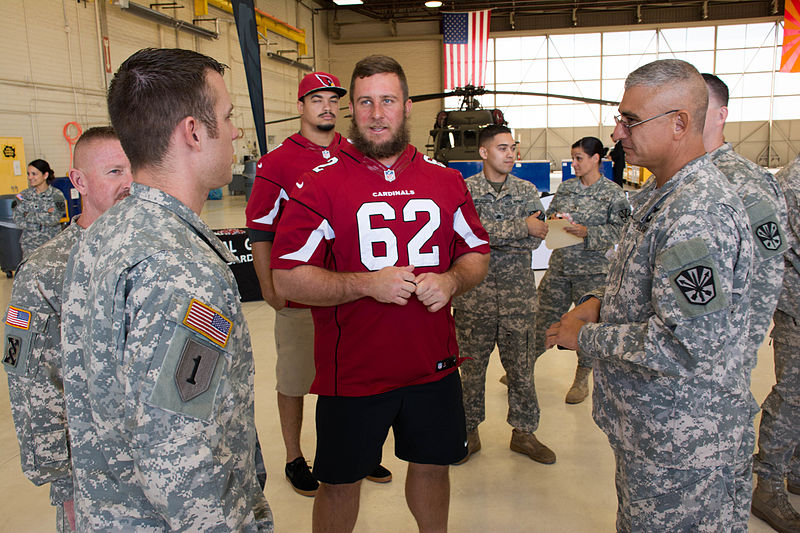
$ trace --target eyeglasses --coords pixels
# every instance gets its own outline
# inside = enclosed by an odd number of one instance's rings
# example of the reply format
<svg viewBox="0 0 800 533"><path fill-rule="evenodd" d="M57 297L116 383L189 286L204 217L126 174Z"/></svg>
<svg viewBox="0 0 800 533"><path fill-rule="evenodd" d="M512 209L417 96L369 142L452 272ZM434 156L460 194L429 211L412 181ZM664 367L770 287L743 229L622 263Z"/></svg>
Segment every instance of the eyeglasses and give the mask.
<svg viewBox="0 0 800 533"><path fill-rule="evenodd" d="M614 116L615 123L623 126L629 131L633 128L637 126L647 122L661 117L669 114L674 113L679 111L678 109L674 109L640 121L631 123L626 122L625 118L621 115Z"/></svg>

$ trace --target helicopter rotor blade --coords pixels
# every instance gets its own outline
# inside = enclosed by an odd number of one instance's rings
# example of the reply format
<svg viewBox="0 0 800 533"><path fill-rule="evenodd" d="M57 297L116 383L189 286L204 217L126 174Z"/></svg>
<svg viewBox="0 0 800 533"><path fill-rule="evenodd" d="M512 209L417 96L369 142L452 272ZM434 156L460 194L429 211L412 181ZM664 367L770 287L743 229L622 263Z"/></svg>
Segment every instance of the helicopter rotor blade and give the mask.
<svg viewBox="0 0 800 533"><path fill-rule="evenodd" d="M293 116L287 117L280 119L271 120L264 123L267 125L281 123L299 119L302 115L295 115ZM339 111L349 110L349 106L343 106L339 108ZM347 115L343 118L349 118L350 115Z"/></svg>
<svg viewBox="0 0 800 533"><path fill-rule="evenodd" d="M529 96L535 96L557 98L582 102L592 104L596 104L612 106L616 106L620 103L616 101L575 96L554 94L552 93L545 93L521 91L487 90L486 89L485 94L503 94Z"/></svg>
<svg viewBox="0 0 800 533"><path fill-rule="evenodd" d="M417 102L430 100L439 99L452 96L458 96L459 94L453 90L449 92L445 92L426 94L417 95L413 95L409 97L412 102Z"/></svg>

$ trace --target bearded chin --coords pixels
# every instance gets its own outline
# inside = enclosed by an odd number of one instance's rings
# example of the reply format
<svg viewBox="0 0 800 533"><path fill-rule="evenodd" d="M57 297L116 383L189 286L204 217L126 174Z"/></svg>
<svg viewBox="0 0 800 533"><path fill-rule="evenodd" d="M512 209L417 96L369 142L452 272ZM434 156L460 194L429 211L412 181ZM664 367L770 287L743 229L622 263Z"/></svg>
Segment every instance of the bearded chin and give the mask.
<svg viewBox="0 0 800 533"><path fill-rule="evenodd" d="M361 132L356 124L355 120L353 117L348 134L350 139L356 148L367 156L377 160L386 159L401 154L410 142L410 133L407 121L404 117L403 122L398 130L392 138L382 143L376 143L367 139Z"/></svg>

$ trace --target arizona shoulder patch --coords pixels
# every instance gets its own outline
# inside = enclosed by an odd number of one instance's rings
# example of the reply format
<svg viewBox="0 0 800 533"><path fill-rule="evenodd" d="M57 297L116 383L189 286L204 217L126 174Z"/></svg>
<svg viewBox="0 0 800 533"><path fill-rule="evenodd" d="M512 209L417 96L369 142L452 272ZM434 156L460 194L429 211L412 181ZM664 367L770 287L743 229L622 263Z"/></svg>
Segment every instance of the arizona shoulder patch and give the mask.
<svg viewBox="0 0 800 533"><path fill-rule="evenodd" d="M767 259L783 253L787 247L787 242L776 212L773 206L767 200L759 200L746 208L752 230L757 252L761 258Z"/></svg>
<svg viewBox="0 0 800 533"><path fill-rule="evenodd" d="M720 288L716 264L705 242L700 238L693 238L675 245L661 253L658 260L667 273L670 286L674 295L674 302L684 316L695 317L711 313L727 307L729 301Z"/></svg>
<svg viewBox="0 0 800 533"><path fill-rule="evenodd" d="M211 307L195 299L191 299L183 323L187 327L199 333L218 345L222 347L225 347L229 339L232 327L232 321Z"/></svg>

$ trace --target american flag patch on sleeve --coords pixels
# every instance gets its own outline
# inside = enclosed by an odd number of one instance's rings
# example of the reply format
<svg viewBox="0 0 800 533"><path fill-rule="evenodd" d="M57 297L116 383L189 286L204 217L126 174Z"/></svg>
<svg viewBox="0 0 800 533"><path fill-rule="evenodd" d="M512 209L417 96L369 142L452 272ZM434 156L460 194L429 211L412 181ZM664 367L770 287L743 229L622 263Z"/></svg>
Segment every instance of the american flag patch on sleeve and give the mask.
<svg viewBox="0 0 800 533"><path fill-rule="evenodd" d="M28 330L30 326L31 316L30 311L23 310L9 305L6 321L6 324L22 329Z"/></svg>
<svg viewBox="0 0 800 533"><path fill-rule="evenodd" d="M232 326L232 322L227 318L210 307L195 299L192 299L183 322L184 325L208 338L208 339L222 347L226 345L229 338Z"/></svg>

